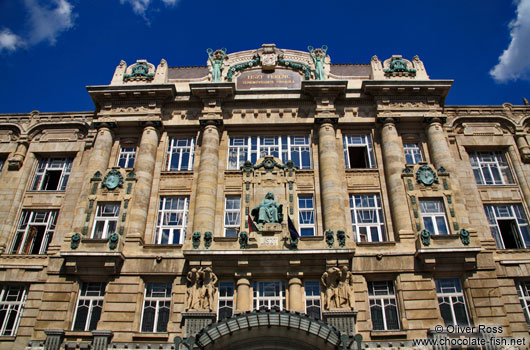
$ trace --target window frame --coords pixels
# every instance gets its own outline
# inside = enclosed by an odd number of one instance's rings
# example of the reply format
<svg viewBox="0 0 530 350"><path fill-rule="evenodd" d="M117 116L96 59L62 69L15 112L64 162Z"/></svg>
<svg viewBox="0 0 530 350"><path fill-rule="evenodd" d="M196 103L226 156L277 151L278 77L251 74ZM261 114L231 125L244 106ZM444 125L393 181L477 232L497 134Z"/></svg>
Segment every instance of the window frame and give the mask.
<svg viewBox="0 0 530 350"><path fill-rule="evenodd" d="M231 317L234 313L235 307L234 303L235 285L234 281L220 281L218 289L218 297L217 320L220 321L226 318L225 317L221 318L221 309L230 309L230 316L226 317L227 318Z"/></svg>
<svg viewBox="0 0 530 350"><path fill-rule="evenodd" d="M233 237L231 238L237 237L240 230L241 224L241 195L226 195L225 198L224 214L223 229L223 233L224 237ZM228 208L229 199L232 200L237 200L239 208ZM236 216L237 222L231 223L227 223L231 214ZM227 235L228 230L235 230L236 236L231 235Z"/></svg>
<svg viewBox="0 0 530 350"><path fill-rule="evenodd" d="M394 281L388 280L383 281L367 281L368 298L369 304L370 313L370 317L372 321L372 329L375 331L393 331L401 329L399 308L395 285ZM373 321L374 317L372 311L372 307L380 307L383 321L383 329L375 329L374 323ZM395 307L397 326L397 328L390 328L388 324L387 315L386 313L387 307L391 307ZM381 284L386 283L386 294L376 294L375 284ZM380 304L376 304L379 300ZM379 292L382 289L377 289Z"/></svg>
<svg viewBox="0 0 530 350"><path fill-rule="evenodd" d="M59 210L33 210L23 209L18 226L13 239L10 250L11 254L30 255L41 255L46 254L49 244L53 238L56 226L58 214ZM35 232L33 237L28 237L31 235L30 231L32 227L44 227L44 231L40 246L38 253L30 253L33 251L35 242L34 240L37 236L37 232ZM37 215L43 213L46 217L44 222L35 221ZM28 238L32 240L29 247L28 243ZM29 252L24 252L28 248ZM19 236L20 238L20 244L19 241Z"/></svg>
<svg viewBox="0 0 530 350"><path fill-rule="evenodd" d="M73 158L67 157L43 157L38 160L31 187L31 191L50 192L65 191L71 171L73 160ZM42 187L47 186L49 177L46 177L50 171L61 172L56 189L45 189ZM55 162L62 162L61 167L53 167Z"/></svg>
<svg viewBox="0 0 530 350"><path fill-rule="evenodd" d="M298 220L299 230L300 236L309 237L316 235L315 208L315 203L313 194L299 194L297 199L298 209ZM312 222L306 223L302 215L305 213L310 214L310 218ZM306 203L309 199L311 202L311 207L303 207L301 203ZM312 230L312 234L304 234L304 230L308 229Z"/></svg>
<svg viewBox="0 0 530 350"><path fill-rule="evenodd" d="M318 313L318 320L322 320L322 305L320 285L320 281L316 280L308 280L304 282L305 312L308 316L313 317L314 313L309 314L308 309L311 308L318 308L319 312ZM315 286L318 293L314 294L315 290ZM310 296L308 292L312 292Z"/></svg>
<svg viewBox="0 0 530 350"><path fill-rule="evenodd" d="M192 171L193 169L195 153L195 137L184 138L170 137L168 139L168 146L166 154L166 163L164 167L165 171ZM188 156L188 161L187 165L182 166L183 155L187 149L189 152ZM172 163L174 155L178 155L177 167L172 168ZM179 142L185 142L187 143L184 145L179 145Z"/></svg>
<svg viewBox="0 0 530 350"><path fill-rule="evenodd" d="M121 207L121 202L98 202L96 208L96 212L92 226L91 239L107 239L110 235L110 234L114 233L118 231L119 220L119 216ZM99 215L101 207L108 205L117 205L117 211L114 216L103 216ZM103 228L102 232L101 237L95 237L96 229L98 222L103 222ZM109 225L111 222L115 222L115 228L113 232L109 232Z"/></svg>
<svg viewBox="0 0 530 350"><path fill-rule="evenodd" d="M470 162L477 185L483 186L515 185L514 177L511 171L506 152L500 151L470 151L469 156ZM493 160L487 161L479 158L484 155L488 154ZM488 171L491 179L492 183L487 183L486 177L484 171ZM494 172L492 169L496 169L499 179L495 179Z"/></svg>
<svg viewBox="0 0 530 350"><path fill-rule="evenodd" d="M286 285L285 281L253 281L252 310L258 310L264 306L270 310L273 307L279 307L280 310L285 310L287 301L286 294ZM278 287L279 295L271 296L260 296L261 288L266 283L277 283ZM260 302L264 302L265 305L260 305ZM264 289L263 293L267 292Z"/></svg>
<svg viewBox="0 0 530 350"><path fill-rule="evenodd" d="M380 193L366 193L364 194L350 194L349 196L351 220L352 220L352 229L355 235L355 241L358 243L368 242L375 243L384 242L388 240L388 236L386 228L382 203ZM367 223L358 223L358 211L375 211L377 222ZM363 202L362 198L372 196L375 206L365 206L357 207L356 202L356 197L361 197L361 203ZM372 235L372 228L377 229L377 236L378 240L374 242ZM367 240L361 240L361 228L365 228Z"/></svg>
<svg viewBox="0 0 530 350"><path fill-rule="evenodd" d="M171 311L172 297L173 287L171 282L149 282L145 283L144 292L144 300L142 308L142 314L140 322L140 333L167 333L167 325L169 324L169 320L171 316ZM146 305L147 302L156 302L155 311L152 331L144 330L144 325ZM150 285L166 286L165 295L164 297L159 297L147 296L148 289ZM159 324L160 311L163 307L167 307L168 311L168 319L165 325L165 330L161 331L157 331ZM161 303L166 304L168 305L161 305Z"/></svg>
<svg viewBox="0 0 530 350"><path fill-rule="evenodd" d="M373 145L371 139L371 134L344 134L343 137L343 145L345 161L345 165L346 169L373 169L377 168L375 160ZM367 166L360 168L356 167L352 167L350 163L350 148L364 148L366 153L365 154L365 162Z"/></svg>
<svg viewBox="0 0 530 350"><path fill-rule="evenodd" d="M0 286L0 309L7 308L6 315L4 319L0 321L0 336L16 336L18 329L19 324L23 314L28 291L28 286L24 285L15 285L5 284ZM12 289L20 289L17 293L17 300L13 301L4 300L10 297L9 291ZM11 314L13 311L17 313L16 314L14 321L8 334L5 329L8 327Z"/></svg>
<svg viewBox="0 0 530 350"><path fill-rule="evenodd" d="M189 197L185 196L160 196L159 205L157 215L156 228L154 240L154 244L175 244L173 245L183 244L186 236L187 223L189 212ZM169 214L182 215L182 221L181 225L162 224L161 218ZM166 209L164 204L168 203L168 199L177 200L177 209ZM167 243L162 243L163 234L164 230L170 230ZM177 243L168 243L170 242L174 242L176 229L180 231ZM180 200L184 200L184 204L182 209L178 209Z"/></svg>
<svg viewBox="0 0 530 350"><path fill-rule="evenodd" d="M445 325L445 326L452 325L457 325L456 316L454 306L458 303L463 304L465 313L466 319L467 324L458 324L461 326L467 326L471 324L471 319L470 319L463 287L460 279L456 278L444 278L442 279L435 279L436 293L438 304L438 309ZM443 298L449 298L450 302L448 304L450 305L451 317L453 323L447 324L442 314L442 311L440 307L441 304L440 299ZM441 281L455 281L459 284L457 286L455 283L454 288L458 291L452 292L443 292L442 288L445 288L440 285ZM457 298L457 301L456 303L453 298ZM457 290L460 289L460 291Z"/></svg>
<svg viewBox="0 0 530 350"><path fill-rule="evenodd" d="M499 249L526 249L530 248L530 229L528 221L528 218L522 205L518 203L512 203L508 204L489 204L484 206L484 208L491 232L496 244ZM515 221L517 229L517 236L513 237L518 246L517 248L506 248L499 224L499 220L510 220ZM500 208L504 207L507 207L512 215L510 216L500 216ZM527 237L525 238L525 231Z"/></svg>
<svg viewBox="0 0 530 350"><path fill-rule="evenodd" d="M428 231L433 235L441 236L444 235L450 235L451 233L449 222L446 212L446 207L443 198L435 197L425 197L419 199L420 214L421 216L423 228ZM442 211L434 212L424 212L422 204L428 202L428 201L433 202L435 201L441 204ZM439 225L438 218L443 218L443 222L444 222L447 233L441 233ZM426 219L430 219L432 224L433 230L434 232L429 231L425 222Z"/></svg>
<svg viewBox="0 0 530 350"><path fill-rule="evenodd" d="M136 146L132 146L126 145L124 146L120 145L116 166L117 166L124 169L130 169L134 168L134 165L136 157L137 148ZM124 164L123 166L119 163L124 159ZM132 161L132 164L128 164L131 163Z"/></svg>
<svg viewBox="0 0 530 350"><path fill-rule="evenodd" d="M523 313L525 317L527 324L530 325L530 281L528 280L518 280L520 281L516 281L516 288L518 293L518 297L522 308Z"/></svg>
<svg viewBox="0 0 530 350"><path fill-rule="evenodd" d="M72 326L72 331L91 331L97 329L97 324L101 317L103 305L107 284L106 282L82 282L79 289L77 301ZM88 309L83 329L76 329L77 318L80 306L80 302L84 302L88 300ZM100 295L94 296L82 295L84 291L89 294L89 285L95 285L99 283L99 291ZM94 308L100 306L100 313L97 321L96 322L96 328L90 330L91 326ZM102 304L98 305L99 301Z"/></svg>
<svg viewBox="0 0 530 350"><path fill-rule="evenodd" d="M418 142L404 142L403 145L403 150L405 158L405 163L408 164L417 164L424 161L423 153L421 148L421 144ZM410 163L408 162L407 157L408 156L412 157L412 162Z"/></svg>

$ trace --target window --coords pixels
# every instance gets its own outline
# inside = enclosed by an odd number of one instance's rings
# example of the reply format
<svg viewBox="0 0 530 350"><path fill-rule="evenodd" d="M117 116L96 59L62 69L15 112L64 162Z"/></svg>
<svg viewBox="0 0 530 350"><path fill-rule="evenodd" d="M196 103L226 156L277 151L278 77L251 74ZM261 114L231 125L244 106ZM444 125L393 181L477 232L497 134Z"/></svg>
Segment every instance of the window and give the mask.
<svg viewBox="0 0 530 350"><path fill-rule="evenodd" d="M304 195L302 196L298 196L298 212L299 224L300 232L301 236L314 236L315 234L314 204L313 197L312 195Z"/></svg>
<svg viewBox="0 0 530 350"><path fill-rule="evenodd" d="M6 160L4 157L0 156L0 172L3 168Z"/></svg>
<svg viewBox="0 0 530 350"><path fill-rule="evenodd" d="M185 239L188 210L188 197L161 197L158 215L155 242L155 244L182 244Z"/></svg>
<svg viewBox="0 0 530 350"><path fill-rule="evenodd" d="M286 307L285 288L285 282L270 281L268 282L253 282L253 308L257 310L264 308L271 309L272 307L276 307L283 311Z"/></svg>
<svg viewBox="0 0 530 350"><path fill-rule="evenodd" d="M379 242L386 241L385 229L383 216L380 198L378 194L368 194L364 195L350 195L350 206L353 230L356 235L357 242Z"/></svg>
<svg viewBox="0 0 530 350"><path fill-rule="evenodd" d="M420 202L420 208L422 219L423 219L424 229L435 235L445 235L449 234L448 226L446 218L445 211L443 203L441 199L421 199Z"/></svg>
<svg viewBox="0 0 530 350"><path fill-rule="evenodd" d="M0 336L16 336L18 326L21 318L26 297L27 291L25 286L2 286L0 290Z"/></svg>
<svg viewBox="0 0 530 350"><path fill-rule="evenodd" d="M515 204L511 205L492 205L484 206L492 234L499 249L513 249L530 248L530 235L528 227L528 221L521 205L519 204Z"/></svg>
<svg viewBox="0 0 530 350"><path fill-rule="evenodd" d="M94 222L94 226L91 238L98 239L103 239L109 237L112 233L116 232L120 207L120 203L99 203L97 208L96 215Z"/></svg>
<svg viewBox="0 0 530 350"><path fill-rule="evenodd" d="M285 164L288 160L292 160L295 165L302 169L311 169L310 154L310 142L308 136L272 136L268 137L256 136L248 137L231 137L229 143L228 169L237 170L248 160L253 164L259 159L267 155L271 155L278 158Z"/></svg>
<svg viewBox="0 0 530 350"><path fill-rule="evenodd" d="M40 191L64 191L66 187L71 169L72 159L68 158L45 158L39 160L37 169L31 190Z"/></svg>
<svg viewBox="0 0 530 350"><path fill-rule="evenodd" d="M406 164L418 164L418 163L423 161L423 159L420 147L418 143L407 143L403 145L404 147L404 152L406 160Z"/></svg>
<svg viewBox="0 0 530 350"><path fill-rule="evenodd" d="M513 184L514 182L504 153L496 151L481 151L479 152L470 152L470 158L471 164L477 184L482 185L496 185Z"/></svg>
<svg viewBox="0 0 530 350"><path fill-rule="evenodd" d="M343 139L344 151L346 166L346 168L375 168L375 165L372 147L369 135L352 135L348 136L344 136Z"/></svg>
<svg viewBox="0 0 530 350"><path fill-rule="evenodd" d="M239 196L227 196L225 199L225 214L224 231L225 237L238 237L238 233L240 229L240 210L241 202Z"/></svg>
<svg viewBox="0 0 530 350"><path fill-rule="evenodd" d="M141 327L141 332L149 332L153 333L158 332L166 332L170 313L171 293L172 288L171 283L147 283L145 293Z"/></svg>
<svg viewBox="0 0 530 350"><path fill-rule="evenodd" d="M168 154L167 159L166 170L171 171L185 171L193 169L194 149L194 139L190 138L184 139L170 138L168 145Z"/></svg>
<svg viewBox="0 0 530 350"><path fill-rule="evenodd" d="M321 309L320 286L320 281L305 281L305 294L306 314L315 319L321 320Z"/></svg>
<svg viewBox="0 0 530 350"><path fill-rule="evenodd" d="M469 326L469 320L465 304L464 294L463 293L459 279L454 278L452 279L440 279L436 280L436 288L441 315L446 326L451 325Z"/></svg>
<svg viewBox="0 0 530 350"><path fill-rule="evenodd" d="M118 159L118 163L117 165L122 168L133 168L134 164L136 151L136 147L120 147L120 151Z"/></svg>
<svg viewBox="0 0 530 350"><path fill-rule="evenodd" d="M400 329L399 322L398 310L394 287L394 283L391 281L379 281L375 282L368 282L368 289L370 308L373 330L385 331L386 330L396 330Z"/></svg>
<svg viewBox="0 0 530 350"><path fill-rule="evenodd" d="M526 321L530 326L530 281L518 281L517 286L518 294L522 309L525 316Z"/></svg>
<svg viewBox="0 0 530 350"><path fill-rule="evenodd" d="M219 285L218 311L218 320L221 320L229 318L233 315L233 311L234 307L233 303L234 291L234 282L220 282Z"/></svg>
<svg viewBox="0 0 530 350"><path fill-rule="evenodd" d="M76 311L74 319L73 330L76 331L91 331L97 329L97 324L101 316L102 308L105 292L106 283L100 282L94 282L90 283L82 283L81 289L79 294Z"/></svg>
<svg viewBox="0 0 530 350"><path fill-rule="evenodd" d="M38 210L32 211L24 210L17 230L11 251L12 254L45 254L47 250L48 245L52 238L55 228L58 211L52 210Z"/></svg>

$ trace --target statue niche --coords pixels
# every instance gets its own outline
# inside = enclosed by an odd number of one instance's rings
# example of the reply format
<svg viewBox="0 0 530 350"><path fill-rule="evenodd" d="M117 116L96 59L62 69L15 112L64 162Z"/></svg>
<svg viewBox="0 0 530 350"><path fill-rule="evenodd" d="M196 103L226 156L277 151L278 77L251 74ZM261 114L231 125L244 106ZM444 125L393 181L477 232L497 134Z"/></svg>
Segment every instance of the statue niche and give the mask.
<svg viewBox="0 0 530 350"><path fill-rule="evenodd" d="M324 309L329 310L354 310L354 300L353 275L349 270L347 266L342 266L341 268L337 267L331 267L321 276L321 282L324 288Z"/></svg>
<svg viewBox="0 0 530 350"><path fill-rule="evenodd" d="M186 277L188 284L186 296L186 310L191 311L207 311L211 312L216 309L215 300L215 296L217 292L216 284L218 280L217 277L210 267L202 268L191 268Z"/></svg>

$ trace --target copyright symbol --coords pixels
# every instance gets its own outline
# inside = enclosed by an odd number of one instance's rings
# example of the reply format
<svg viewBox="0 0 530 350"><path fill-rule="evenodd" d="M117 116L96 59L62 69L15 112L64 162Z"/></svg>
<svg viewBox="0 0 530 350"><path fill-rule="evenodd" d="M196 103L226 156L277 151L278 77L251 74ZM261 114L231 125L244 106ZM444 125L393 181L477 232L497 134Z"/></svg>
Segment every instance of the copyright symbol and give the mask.
<svg viewBox="0 0 530 350"><path fill-rule="evenodd" d="M436 325L434 329L436 333L442 333L443 331L443 326L441 325Z"/></svg>

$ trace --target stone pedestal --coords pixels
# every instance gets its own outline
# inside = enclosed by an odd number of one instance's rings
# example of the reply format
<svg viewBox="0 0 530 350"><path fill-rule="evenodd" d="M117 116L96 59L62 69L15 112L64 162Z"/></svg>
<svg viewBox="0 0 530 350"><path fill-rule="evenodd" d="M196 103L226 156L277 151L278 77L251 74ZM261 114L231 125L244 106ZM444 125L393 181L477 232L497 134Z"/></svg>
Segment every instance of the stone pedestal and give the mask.
<svg viewBox="0 0 530 350"><path fill-rule="evenodd" d="M65 333L63 330L45 330L46 338L45 342L44 347L45 350L59 350L62 345Z"/></svg>
<svg viewBox="0 0 530 350"><path fill-rule="evenodd" d="M199 332L205 327L214 322L217 318L217 314L213 312L201 311L193 311L189 312L183 312L182 317L184 325L184 336L187 337L195 336Z"/></svg>
<svg viewBox="0 0 530 350"><path fill-rule="evenodd" d="M353 336L355 331L355 324L357 316L358 311L353 310L329 310L327 311L322 311L323 320L334 327L343 335Z"/></svg>

